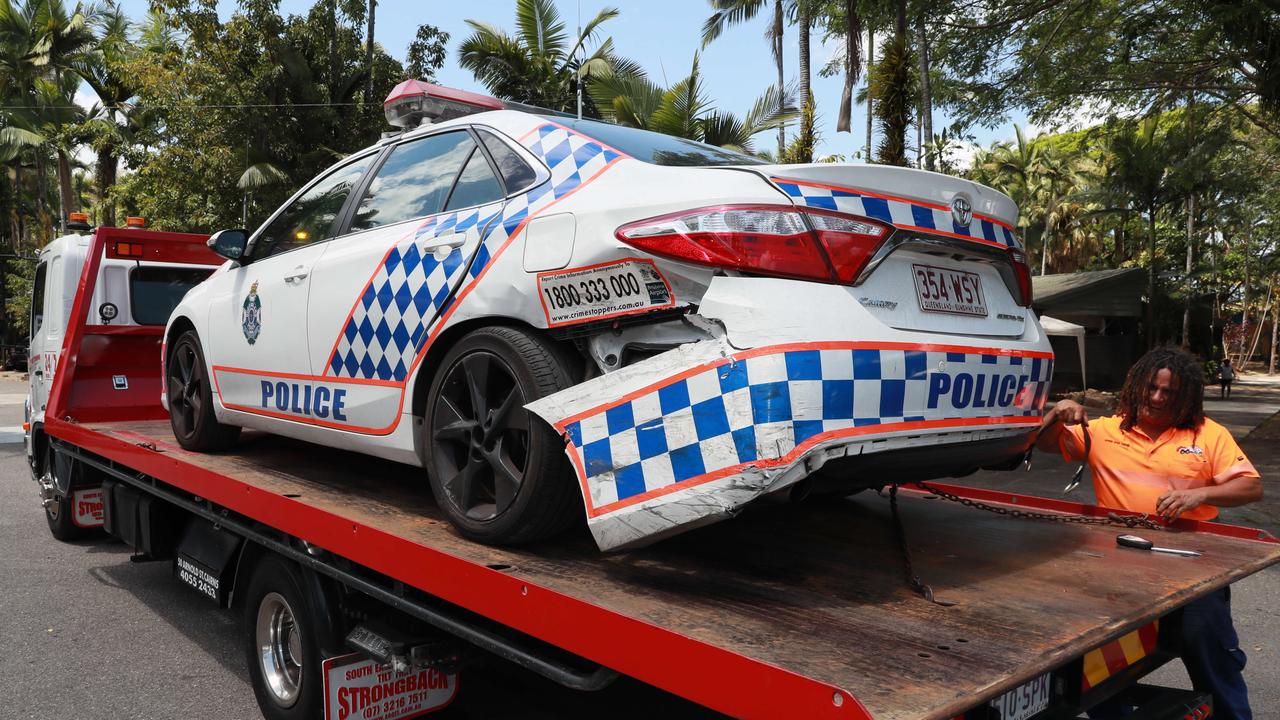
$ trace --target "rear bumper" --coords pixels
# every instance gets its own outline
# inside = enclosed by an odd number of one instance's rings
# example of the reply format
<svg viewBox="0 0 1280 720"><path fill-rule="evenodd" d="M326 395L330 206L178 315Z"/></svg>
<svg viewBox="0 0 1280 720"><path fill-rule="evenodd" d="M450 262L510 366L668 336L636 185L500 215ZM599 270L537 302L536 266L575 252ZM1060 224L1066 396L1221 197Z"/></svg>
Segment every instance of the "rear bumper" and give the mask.
<svg viewBox="0 0 1280 720"><path fill-rule="evenodd" d="M603 550L637 546L730 516L751 500L788 487L825 466L853 468L860 486L952 475L1008 461L1027 446L1030 432L1038 426L1052 371L1051 354L1038 350L863 341L788 343L737 351L723 338L692 343L528 404L562 434L583 495L590 528ZM874 457L890 451L909 462Z"/></svg>

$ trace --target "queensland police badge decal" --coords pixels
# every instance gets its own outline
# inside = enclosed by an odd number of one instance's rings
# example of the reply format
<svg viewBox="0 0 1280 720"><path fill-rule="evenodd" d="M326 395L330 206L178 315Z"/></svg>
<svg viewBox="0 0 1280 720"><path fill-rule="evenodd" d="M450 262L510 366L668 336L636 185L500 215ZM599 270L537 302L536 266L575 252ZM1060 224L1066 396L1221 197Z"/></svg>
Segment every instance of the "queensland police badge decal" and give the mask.
<svg viewBox="0 0 1280 720"><path fill-rule="evenodd" d="M250 345L255 344L261 329L261 302L257 292L258 284L256 280L251 286L250 290L242 305L242 332Z"/></svg>

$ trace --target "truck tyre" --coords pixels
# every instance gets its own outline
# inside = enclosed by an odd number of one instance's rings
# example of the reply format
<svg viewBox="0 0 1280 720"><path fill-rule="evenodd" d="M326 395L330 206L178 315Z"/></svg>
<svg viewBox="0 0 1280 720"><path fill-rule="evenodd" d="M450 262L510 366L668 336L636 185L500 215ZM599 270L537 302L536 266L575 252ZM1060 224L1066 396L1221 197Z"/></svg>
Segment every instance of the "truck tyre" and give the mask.
<svg viewBox="0 0 1280 720"><path fill-rule="evenodd" d="M65 542L81 539L89 535L93 528L83 528L76 525L73 519L73 488L65 495L56 492L45 505L46 519L51 533L55 539ZM50 444L46 442L45 449L44 472L55 478L70 480L70 474L73 470L74 459L55 452ZM64 485L71 489L70 482L63 483L55 481L56 485Z"/></svg>
<svg viewBox="0 0 1280 720"><path fill-rule="evenodd" d="M241 431L241 427L221 424L217 421L214 409L213 393L198 335L193 329L181 334L166 358L167 390L171 427L176 439L184 449L200 452L207 452L226 449L234 445Z"/></svg>
<svg viewBox="0 0 1280 720"><path fill-rule="evenodd" d="M265 555L256 563L245 597L244 612L247 658L251 681L260 709L267 720L306 720L322 717L323 707L322 659L318 639L318 621L305 596L299 569L294 564L274 555Z"/></svg>
<svg viewBox="0 0 1280 720"><path fill-rule="evenodd" d="M527 403L573 385L574 360L544 338L513 327L489 327L467 334L448 352L433 379L427 403L424 440L429 481L439 507L459 532L470 539L493 545L522 543L549 537L566 529L583 510L561 439L548 424L522 407Z"/></svg>

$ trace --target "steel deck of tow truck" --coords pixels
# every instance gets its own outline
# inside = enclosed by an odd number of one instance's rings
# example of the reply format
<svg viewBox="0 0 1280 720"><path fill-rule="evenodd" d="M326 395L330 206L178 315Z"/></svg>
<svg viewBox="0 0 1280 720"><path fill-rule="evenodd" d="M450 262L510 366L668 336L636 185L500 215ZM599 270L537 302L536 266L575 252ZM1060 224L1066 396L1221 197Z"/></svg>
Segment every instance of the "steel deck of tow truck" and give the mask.
<svg viewBox="0 0 1280 720"><path fill-rule="evenodd" d="M1012 519L904 489L899 501L918 574L955 607L930 604L906 588L887 499L868 491L847 499L816 499L797 505L767 507L637 552L602 555L585 534L518 550L486 547L460 538L435 507L421 469L248 431L233 454L201 455L181 450L165 422L79 424L51 420L48 432L84 449L335 553L456 605L650 684L736 717L950 718L1160 616L1194 597L1280 561L1280 543L1256 530L1200 525L1211 532L1156 533L1161 544L1202 551L1203 558L1183 558L1118 548L1114 539L1123 529ZM1095 511L1088 506L944 486L954 491L1013 507Z"/></svg>

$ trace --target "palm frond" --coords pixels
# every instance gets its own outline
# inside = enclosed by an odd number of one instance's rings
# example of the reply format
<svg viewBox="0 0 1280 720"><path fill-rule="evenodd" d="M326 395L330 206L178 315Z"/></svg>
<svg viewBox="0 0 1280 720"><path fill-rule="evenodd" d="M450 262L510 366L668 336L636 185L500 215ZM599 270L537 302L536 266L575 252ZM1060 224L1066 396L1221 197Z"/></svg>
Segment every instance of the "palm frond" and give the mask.
<svg viewBox="0 0 1280 720"><path fill-rule="evenodd" d="M702 33L702 48L705 48L719 37L728 26L749 22L766 4L765 0L711 0L711 5L715 11L703 24Z"/></svg>
<svg viewBox="0 0 1280 720"><path fill-rule="evenodd" d="M237 182L237 187L245 191L254 191L259 189L288 183L291 178L281 169L270 162L261 162L251 166L244 171Z"/></svg>
<svg viewBox="0 0 1280 720"><path fill-rule="evenodd" d="M566 40L564 24L552 0L516 0L516 21L518 30L525 45L535 50L538 55L554 58L558 61L565 57L564 48Z"/></svg>

